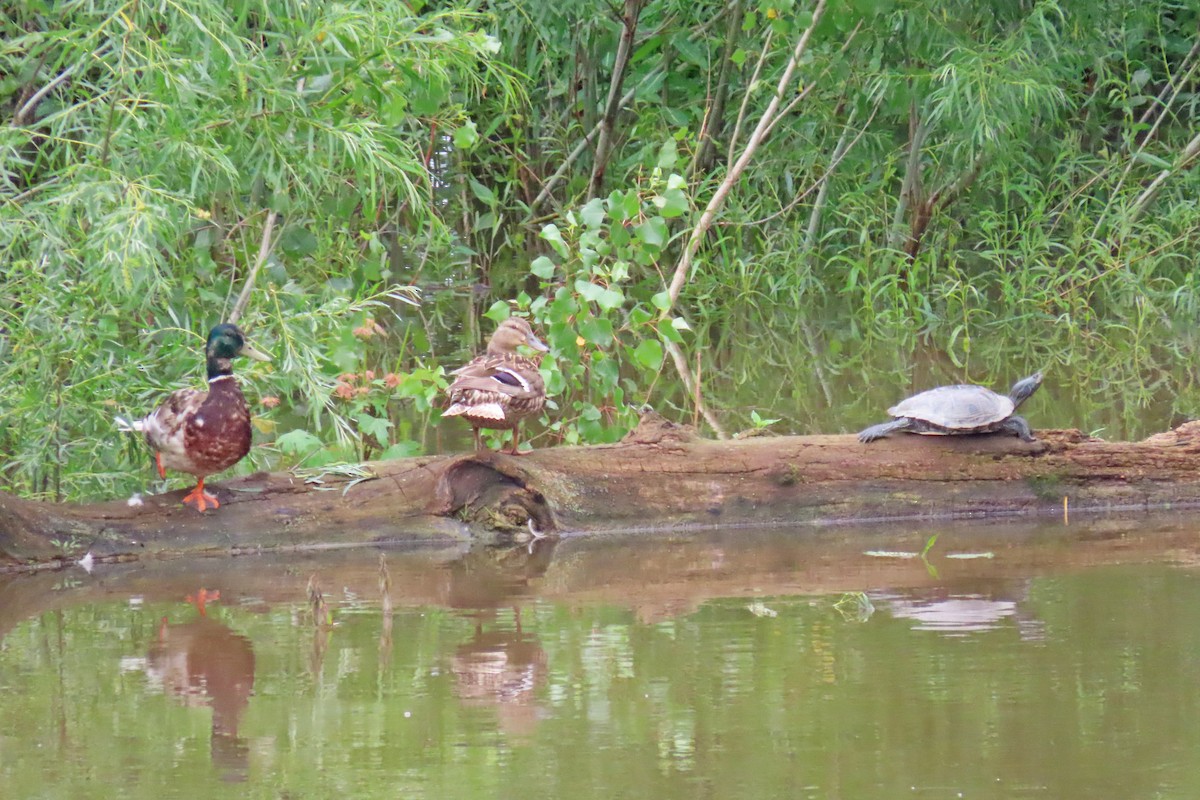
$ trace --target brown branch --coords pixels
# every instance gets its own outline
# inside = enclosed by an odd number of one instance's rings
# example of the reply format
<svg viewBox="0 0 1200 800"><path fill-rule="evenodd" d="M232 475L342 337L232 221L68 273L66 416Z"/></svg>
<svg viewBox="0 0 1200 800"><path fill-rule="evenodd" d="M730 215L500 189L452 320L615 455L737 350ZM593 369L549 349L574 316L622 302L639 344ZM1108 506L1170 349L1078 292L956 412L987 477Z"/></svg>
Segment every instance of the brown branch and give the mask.
<svg viewBox="0 0 1200 800"><path fill-rule="evenodd" d="M719 421L703 400L700 384L693 375L682 351L675 342L666 339L665 346L684 384L686 390L696 409L704 418L720 440L729 439L728 435Z"/></svg>
<svg viewBox="0 0 1200 800"><path fill-rule="evenodd" d="M775 93L749 139L741 155L729 170L710 200L690 236L675 271L668 289L669 306L664 315L676 302L689 276L694 255L734 185L739 179L753 157L773 121L799 62L826 7L826 0L818 0L811 23L798 40L791 57L778 83Z"/></svg>
<svg viewBox="0 0 1200 800"><path fill-rule="evenodd" d="M1170 168L1162 170L1134 202L1127 222L1129 226L1137 221L1155 198L1167 179L1173 175L1188 168L1195 159L1200 156L1200 132L1186 146L1176 161Z"/></svg>
<svg viewBox="0 0 1200 800"><path fill-rule="evenodd" d="M702 133L699 150L693 162L692 177L711 169L716 157L716 140L724 130L724 115L729 93L733 62L732 58L741 29L742 17L742 0L734 0L730 11L721 58L721 64L711 108L707 117L707 123Z"/></svg>
<svg viewBox="0 0 1200 800"><path fill-rule="evenodd" d="M625 0L624 13L622 20L622 30L614 63L608 97L604 113L602 117L588 193L595 197L600 190L610 154L616 119L620 107L621 89L627 73L632 46L644 0Z"/></svg>
<svg viewBox="0 0 1200 800"><path fill-rule="evenodd" d="M228 322L236 324L245 310L255 283L256 277L260 269L267 259L272 245L271 236L278 214L273 210L268 213L263 231L257 258L248 276L241 292L228 318Z"/></svg>

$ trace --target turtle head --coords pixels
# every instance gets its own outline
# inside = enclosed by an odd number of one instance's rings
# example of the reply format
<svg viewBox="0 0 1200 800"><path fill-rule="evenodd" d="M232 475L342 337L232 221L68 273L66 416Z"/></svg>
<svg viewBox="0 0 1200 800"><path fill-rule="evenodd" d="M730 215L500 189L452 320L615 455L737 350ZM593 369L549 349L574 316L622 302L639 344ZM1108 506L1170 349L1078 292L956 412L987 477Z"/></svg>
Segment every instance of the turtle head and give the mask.
<svg viewBox="0 0 1200 800"><path fill-rule="evenodd" d="M1026 400L1033 395L1043 382L1043 373L1039 371L1031 376L1021 379L1013 385L1009 393L1009 397L1014 402L1014 407L1018 407Z"/></svg>
<svg viewBox="0 0 1200 800"><path fill-rule="evenodd" d="M524 344L538 351L546 352L550 349L535 335L529 323L526 319L518 317L509 317L501 323L489 341L488 352L492 354L514 353L519 345Z"/></svg>
<svg viewBox="0 0 1200 800"><path fill-rule="evenodd" d="M270 361L269 357L247 344L245 335L236 325L229 323L222 323L213 328L209 335L206 346L206 356L209 379L219 376L231 374L231 360L241 354L257 360Z"/></svg>

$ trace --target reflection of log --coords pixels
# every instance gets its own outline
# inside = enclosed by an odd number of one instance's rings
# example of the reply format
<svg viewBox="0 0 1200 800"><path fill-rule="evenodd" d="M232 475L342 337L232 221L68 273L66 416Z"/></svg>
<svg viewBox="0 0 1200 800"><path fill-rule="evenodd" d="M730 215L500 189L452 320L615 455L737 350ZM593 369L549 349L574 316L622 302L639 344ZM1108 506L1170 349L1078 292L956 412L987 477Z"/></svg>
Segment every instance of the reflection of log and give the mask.
<svg viewBox="0 0 1200 800"><path fill-rule="evenodd" d="M976 520L889 524L862 529L840 526L811 530L801 537L795 530L716 530L689 536L618 535L567 539L510 548L401 548L388 551L391 599L398 614L415 607L436 606L476 611L483 619L490 608L503 615L535 598L570 608L596 603L622 608L646 623L685 614L710 599L741 597L748 601L770 596L883 590L928 595L949 586L963 593L981 581L1023 581L1029 578L1108 564L1159 562L1200 565L1200 542L1190 515L1117 515L1064 526L1060 518L1012 521L1002 526ZM175 602L200 586L219 591L223 608L247 614L262 613L278 603L303 608L310 574L319 570L323 585L340 587L329 598L335 622L348 598L358 607L379 597L378 553L358 548L319 553L276 553L232 559L188 559L101 565L90 576L77 568L65 573L0 574L0 643L21 622L53 611L92 604L125 603L134 595L147 604ZM921 551L934 533L939 538L926 559L870 556L871 551ZM989 553L991 558L953 559L952 553Z"/></svg>
<svg viewBox="0 0 1200 800"><path fill-rule="evenodd" d="M262 474L220 483L221 509L202 515L179 504L179 492L149 498L141 508L114 503L79 506L33 503L0 494L0 563L51 563L90 552L99 560L133 559L176 554L233 553L395 541L461 540L523 532L528 519L540 530L595 531L670 527L693 524L817 523L939 516L1062 512L1065 501L1072 512L1200 504L1200 422L1136 443L1103 443L1070 431L1041 431L1041 442L1027 444L1008 436L928 437L900 435L865 447L849 436L757 437L728 442L703 441L651 414L626 441L612 446L544 449L521 459L495 453L458 457L426 457L371 464L372 479L325 477L317 484L286 474Z"/></svg>

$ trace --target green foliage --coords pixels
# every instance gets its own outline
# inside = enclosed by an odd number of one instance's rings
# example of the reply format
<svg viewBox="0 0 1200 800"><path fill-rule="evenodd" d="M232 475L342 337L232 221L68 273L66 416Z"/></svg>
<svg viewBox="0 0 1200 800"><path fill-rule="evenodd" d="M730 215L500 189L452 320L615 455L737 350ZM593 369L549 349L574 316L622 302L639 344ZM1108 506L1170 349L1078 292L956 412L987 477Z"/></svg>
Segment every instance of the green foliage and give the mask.
<svg viewBox="0 0 1200 800"><path fill-rule="evenodd" d="M563 442L601 443L618 441L637 421L636 409L649 399L647 389L656 382L664 364L663 341L684 342L674 319L661 319L646 276L661 274L668 243L667 224L662 215L665 195L670 191L685 210L689 205L682 178L674 174L663 176L656 169L642 185L598 199L563 214L560 224L547 224L539 234L554 256L537 256L528 267L538 282L539 294L534 299L522 292L515 301L518 308L529 312L544 331L552 355L542 363L548 392L554 398L547 419L549 429ZM507 314L507 308L499 304L487 313ZM638 235L641 230L662 231L661 235Z"/></svg>
<svg viewBox="0 0 1200 800"><path fill-rule="evenodd" d="M183 1L161 5L110 3L8 3L0 28L0 110L7 122L0 129L0 257L6 301L0 313L0 486L63 497L128 491L132 466L146 461L139 443L118 438L110 416L146 414L165 392L196 381L203 372L196 344L226 313L256 258L267 209L281 214L275 245L259 274L254 302L242 323L258 346L276 355L272 370L241 369L261 429L268 433L280 423L307 429L309 436L284 440L285 465L318 438L330 458L369 454L410 439L391 418L403 398L426 411L440 379L411 353L413 290L395 286L411 268L407 253L444 250L449 235L429 197L431 182L425 154L433 130L473 130L466 106L486 92L505 103L521 95L508 70L490 60L498 46L475 14L456 10L418 14L397 0L332 5L250 0L232 4ZM377 370L369 395L344 404L335 394L339 373ZM404 374L405 395L379 384L386 374ZM260 467L267 453L257 448L245 469ZM256 402L261 395L283 404L274 412Z"/></svg>
<svg viewBox="0 0 1200 800"><path fill-rule="evenodd" d="M256 260L269 211L279 216L243 325L275 365L242 369L263 441L302 430L254 453L242 469L329 463L457 446L455 425L430 431L447 370L480 349L491 321L520 308L544 328L555 353L545 361L554 401L544 420L557 441L614 441L635 421L631 408L648 401L665 412L694 410L696 392L683 390L673 366L690 364L702 395L733 431L758 425L748 408L797 431L842 429L875 416L924 363L939 380L973 374L982 382L1052 363L1092 382L1066 381L1082 427L1141 432L1148 405L1164 420L1197 412L1196 378L1166 370L1193 357L1197 345L1174 320L1200 315L1195 249L1200 240L1197 9L1176 0L936 0L866 0L829 4L782 94L778 85L815 8L798 0L649 0L642 5L625 74L612 75L623 29L609 2L532 0L415 4L391 0L305 5L282 0L158 4L6 2L0 35L0 265L0 486L39 496L85 497L131 490L146 454L135 440L114 440L110 416L144 414L164 392L199 379L198 341L228 310ZM772 101L784 109L721 204L676 303L665 292L691 230ZM608 157L595 161L611 93L618 94Z"/></svg>

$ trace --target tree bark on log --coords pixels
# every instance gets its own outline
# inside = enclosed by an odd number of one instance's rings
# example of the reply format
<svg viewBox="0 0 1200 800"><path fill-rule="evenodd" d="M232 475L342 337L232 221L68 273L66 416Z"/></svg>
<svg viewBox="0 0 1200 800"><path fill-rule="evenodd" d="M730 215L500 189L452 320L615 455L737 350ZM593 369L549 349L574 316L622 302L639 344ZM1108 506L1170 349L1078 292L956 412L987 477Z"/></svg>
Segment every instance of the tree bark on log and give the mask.
<svg viewBox="0 0 1200 800"><path fill-rule="evenodd" d="M498 453L413 458L368 464L369 477L299 477L287 473L257 474L212 485L223 505L204 515L180 504L181 491L150 497L134 508L124 502L77 505L31 502L0 493L0 571L63 566L90 554L95 561L119 561L180 556L323 549L364 544L458 542L504 543L529 537L530 526L540 533L576 534L764 524L812 525L909 519L1079 513L1180 508L1200 505L1200 422L1189 423L1141 442L1103 442L1072 431L1039 431L1035 444L1000 435L945 437L898 435L865 446L849 435L763 436L720 442L696 438L690 430L650 413L622 443L604 446L547 448L520 459Z"/></svg>

